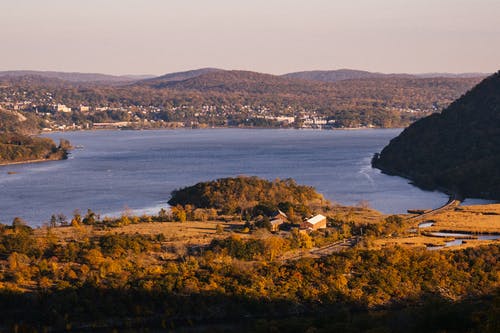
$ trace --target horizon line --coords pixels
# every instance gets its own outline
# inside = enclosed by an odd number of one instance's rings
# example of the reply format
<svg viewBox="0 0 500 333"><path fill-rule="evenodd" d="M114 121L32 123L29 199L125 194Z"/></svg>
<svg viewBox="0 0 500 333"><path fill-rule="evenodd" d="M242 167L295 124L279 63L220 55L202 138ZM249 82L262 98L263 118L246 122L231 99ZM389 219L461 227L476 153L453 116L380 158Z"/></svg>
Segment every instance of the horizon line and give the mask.
<svg viewBox="0 0 500 333"><path fill-rule="evenodd" d="M134 74L128 73L122 74L93 71L61 70L39 69L4 69L0 70L0 73L7 72L30 72L53 73L76 74L102 75L119 77L144 76L157 77L170 74L186 72L207 69L214 69L224 71L243 71L274 75L275 76L281 76L294 73L313 72L331 72L344 70L366 72L375 74L396 75L434 75L438 74L455 75L468 75L472 74L477 75L489 75L495 73L496 71L489 72L475 71L452 72L446 71L407 72L388 72L364 69L341 67L343 68L329 69L312 69L298 70L277 74L263 71L237 68L228 69L211 66L205 66L201 67L196 67L188 69L175 70L161 73L161 74L142 73Z"/></svg>

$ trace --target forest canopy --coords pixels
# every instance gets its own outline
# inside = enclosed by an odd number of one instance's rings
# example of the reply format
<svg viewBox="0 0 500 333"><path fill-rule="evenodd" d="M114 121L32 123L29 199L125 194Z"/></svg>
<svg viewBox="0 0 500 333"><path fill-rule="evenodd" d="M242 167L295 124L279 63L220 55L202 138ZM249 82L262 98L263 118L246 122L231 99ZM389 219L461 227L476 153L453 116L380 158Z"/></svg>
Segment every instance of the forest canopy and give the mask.
<svg viewBox="0 0 500 333"><path fill-rule="evenodd" d="M308 213L328 204L321 194L317 193L314 188L309 186L299 185L292 179L268 181L257 177L251 177L241 176L233 178L224 178L212 181L198 183L194 185L173 191L171 199L167 202L171 205L192 205L198 208L213 208L218 210L225 214L230 214L239 213L243 211L250 212L255 212L255 210L263 210L263 213L268 213L279 208L285 211L289 211L291 206L294 210Z"/></svg>
<svg viewBox="0 0 500 333"><path fill-rule="evenodd" d="M0 163L17 162L48 159L50 160L65 159L67 156L67 151L70 147L69 141L61 140L60 144L58 147L51 138L46 138L35 137L14 133L5 133L0 135Z"/></svg>
<svg viewBox="0 0 500 333"><path fill-rule="evenodd" d="M374 165L386 172L407 176L413 180L419 185L431 188L445 188L462 194L468 197L478 197L496 199L500 198L500 71L483 81L468 93L453 103L440 114L435 114L414 123L385 147L378 158L374 158Z"/></svg>

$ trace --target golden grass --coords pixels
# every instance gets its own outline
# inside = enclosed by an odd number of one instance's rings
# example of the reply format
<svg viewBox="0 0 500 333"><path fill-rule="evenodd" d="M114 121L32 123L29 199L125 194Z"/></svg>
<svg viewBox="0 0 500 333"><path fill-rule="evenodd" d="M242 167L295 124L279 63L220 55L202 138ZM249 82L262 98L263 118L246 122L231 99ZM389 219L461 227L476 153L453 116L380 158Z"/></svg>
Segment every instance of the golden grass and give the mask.
<svg viewBox="0 0 500 333"><path fill-rule="evenodd" d="M63 240L82 239L82 238L110 234L130 234L153 235L163 234L166 243L204 244L208 244L213 238L227 237L229 233L242 227L244 223L239 221L229 222L208 221L206 222L159 222L132 224L126 226L109 228L102 230L96 229L91 226L65 227L57 227L51 229L51 233L56 237ZM41 237L47 234L47 228L40 228L35 230L35 234ZM216 227L220 224L224 227L224 232L219 235L216 231Z"/></svg>
<svg viewBox="0 0 500 333"><path fill-rule="evenodd" d="M334 219L348 222L361 223L378 223L384 218L383 214L373 209L367 207L349 206L345 206L335 205L331 212L326 215Z"/></svg>
<svg viewBox="0 0 500 333"><path fill-rule="evenodd" d="M442 248L445 250L458 250L480 246L495 244L500 244L500 240L464 240L462 244L457 246L448 247Z"/></svg>
<svg viewBox="0 0 500 333"><path fill-rule="evenodd" d="M378 249L385 247L397 246L408 247L416 247L439 246L444 246L448 239L435 237L419 236L415 236L411 237L404 237L386 238L382 238L374 240L371 247Z"/></svg>
<svg viewBox="0 0 500 333"><path fill-rule="evenodd" d="M431 227L419 230L422 232L437 232L441 231L470 233L477 234L500 234L500 204L490 204L488 205L466 206L460 206L452 210L438 213L429 217L435 224ZM382 238L373 241L371 245L375 248L379 248L391 246L419 247L434 246L443 246L445 242L455 239L451 237L447 238L434 237L422 235L415 236L391 238ZM488 240L466 239L462 245L443 248L447 250L453 250L466 248L490 244L498 244L500 240Z"/></svg>
<svg viewBox="0 0 500 333"><path fill-rule="evenodd" d="M451 231L477 233L500 233L500 204L488 204L490 205L466 206L462 206L450 211L445 211L434 215L429 218L435 222L433 226L425 229L425 231Z"/></svg>

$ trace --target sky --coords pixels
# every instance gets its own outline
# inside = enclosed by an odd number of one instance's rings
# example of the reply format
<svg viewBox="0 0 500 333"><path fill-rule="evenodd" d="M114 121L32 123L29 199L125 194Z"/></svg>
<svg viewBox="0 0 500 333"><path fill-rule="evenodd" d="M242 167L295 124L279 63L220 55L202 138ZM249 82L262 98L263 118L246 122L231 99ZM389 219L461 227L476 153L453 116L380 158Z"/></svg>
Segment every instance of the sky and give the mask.
<svg viewBox="0 0 500 333"><path fill-rule="evenodd" d="M307 70L326 70L348 68L389 73L470 72L490 73L500 69L500 0L218 0L0 0L0 70L41 70L119 74L160 74L205 67L248 70L277 74Z"/></svg>

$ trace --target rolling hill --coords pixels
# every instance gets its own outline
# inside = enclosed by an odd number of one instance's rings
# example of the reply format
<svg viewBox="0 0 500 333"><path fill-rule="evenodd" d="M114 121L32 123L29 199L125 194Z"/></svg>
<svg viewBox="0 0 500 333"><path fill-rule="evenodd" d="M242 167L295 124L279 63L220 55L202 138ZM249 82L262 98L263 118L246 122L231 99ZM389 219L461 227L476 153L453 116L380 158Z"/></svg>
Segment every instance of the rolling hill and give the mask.
<svg viewBox="0 0 500 333"><path fill-rule="evenodd" d="M290 78L307 80L325 82L336 82L344 80L363 79L397 78L416 78L416 76L408 74L387 74L356 70L348 69L340 69L338 70L327 70L307 71L295 72L282 75L283 77Z"/></svg>
<svg viewBox="0 0 500 333"><path fill-rule="evenodd" d="M202 68L200 69L191 70L187 71L170 73L160 76L143 80L142 79L142 84L154 86L164 84L170 82L174 82L181 81L197 77L201 75L214 72L223 71L222 69L212 68Z"/></svg>
<svg viewBox="0 0 500 333"><path fill-rule="evenodd" d="M126 83L151 78L151 75L129 75L117 76L104 74L94 73L63 72L19 70L17 71L0 71L0 78L3 77L19 78L29 76L36 76L49 79L57 79L75 83Z"/></svg>
<svg viewBox="0 0 500 333"><path fill-rule="evenodd" d="M169 74L152 80L146 80L138 82L137 85L143 85L157 89L188 90L226 92L232 92L243 91L247 93L271 93L286 92L290 93L305 92L315 92L321 90L322 84L315 82L309 82L300 80L290 79L274 75L248 71L230 70L216 70L203 73L184 80L176 81L171 81Z"/></svg>
<svg viewBox="0 0 500 333"><path fill-rule="evenodd" d="M411 179L418 185L428 188L444 188L461 194L467 197L476 197L496 199L500 199L500 71L484 80L463 96L454 102L440 114L435 114L417 121L406 129L387 146L383 149L379 156L374 158L373 165L387 173L401 175Z"/></svg>
<svg viewBox="0 0 500 333"><path fill-rule="evenodd" d="M395 73L389 74L374 72L346 69L340 69L338 70L327 70L307 71L295 72L282 75L283 77L290 78L324 82L335 82L347 80L370 79L419 79L442 78L484 78L489 74L479 73L462 73L458 74L446 73L435 73L413 74Z"/></svg>

